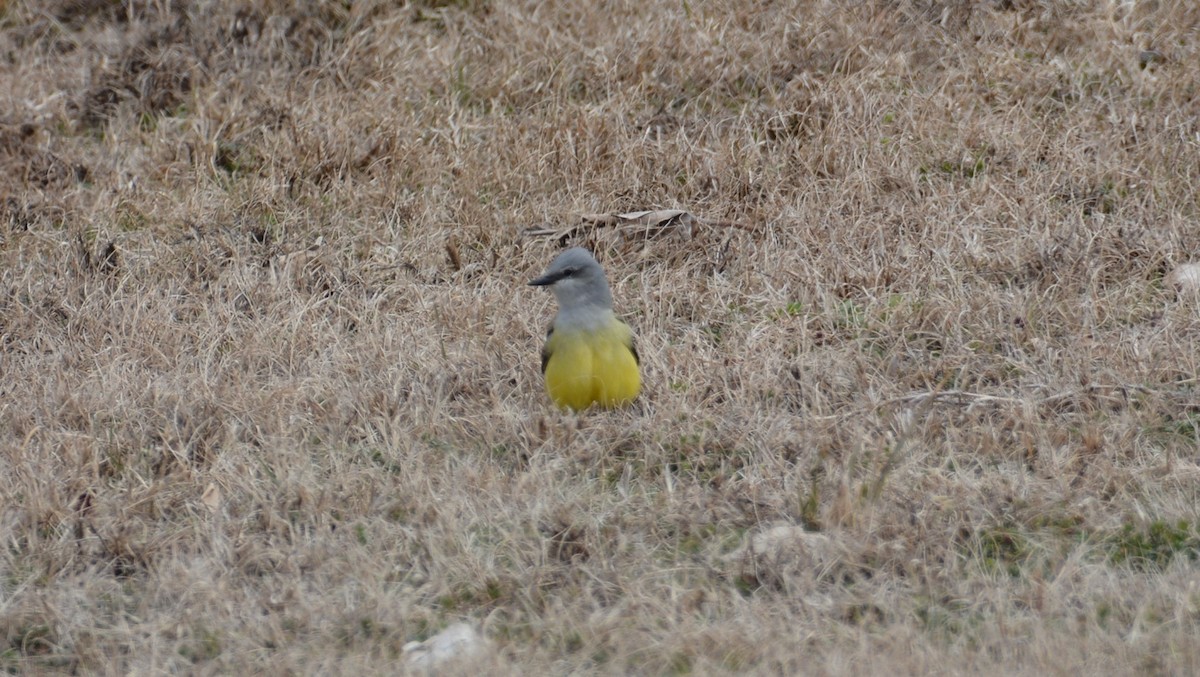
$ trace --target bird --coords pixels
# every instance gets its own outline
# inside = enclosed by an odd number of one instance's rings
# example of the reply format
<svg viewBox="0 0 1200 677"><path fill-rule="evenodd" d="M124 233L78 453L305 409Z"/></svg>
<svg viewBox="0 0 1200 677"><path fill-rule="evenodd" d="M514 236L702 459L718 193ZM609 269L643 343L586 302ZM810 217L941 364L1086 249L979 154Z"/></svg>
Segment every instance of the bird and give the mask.
<svg viewBox="0 0 1200 677"><path fill-rule="evenodd" d="M603 269L588 250L581 247L573 247L562 252L553 261L543 275L530 281L529 285L550 288L557 300L558 311L547 333L541 356L541 364L547 394L558 407L580 412L595 404L602 408L616 408L630 404L640 393L639 359L630 327L614 315L611 291Z"/></svg>

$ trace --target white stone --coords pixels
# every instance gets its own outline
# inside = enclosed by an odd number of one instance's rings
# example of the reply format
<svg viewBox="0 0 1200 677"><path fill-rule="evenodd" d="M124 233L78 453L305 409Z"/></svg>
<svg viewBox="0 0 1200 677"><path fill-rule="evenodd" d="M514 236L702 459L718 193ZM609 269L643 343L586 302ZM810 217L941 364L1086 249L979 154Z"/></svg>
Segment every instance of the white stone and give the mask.
<svg viewBox="0 0 1200 677"><path fill-rule="evenodd" d="M1165 280L1166 284L1180 294L1195 294L1200 291L1200 263L1186 263L1177 267L1166 276Z"/></svg>
<svg viewBox="0 0 1200 677"><path fill-rule="evenodd" d="M433 674L451 664L460 665L464 663L484 660L490 652L490 643L468 623L457 623L449 626L436 635L422 642L410 642L403 647L408 668L423 671L427 674Z"/></svg>

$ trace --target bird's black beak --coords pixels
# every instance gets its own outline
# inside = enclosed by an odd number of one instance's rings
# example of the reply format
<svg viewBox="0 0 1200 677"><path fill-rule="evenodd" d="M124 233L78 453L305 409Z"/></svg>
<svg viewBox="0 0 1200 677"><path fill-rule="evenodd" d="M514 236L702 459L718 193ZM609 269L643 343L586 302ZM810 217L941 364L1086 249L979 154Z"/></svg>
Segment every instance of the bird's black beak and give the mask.
<svg viewBox="0 0 1200 677"><path fill-rule="evenodd" d="M548 273L528 282L527 284L531 286L549 286L560 280L564 275L561 273L556 273L552 274Z"/></svg>

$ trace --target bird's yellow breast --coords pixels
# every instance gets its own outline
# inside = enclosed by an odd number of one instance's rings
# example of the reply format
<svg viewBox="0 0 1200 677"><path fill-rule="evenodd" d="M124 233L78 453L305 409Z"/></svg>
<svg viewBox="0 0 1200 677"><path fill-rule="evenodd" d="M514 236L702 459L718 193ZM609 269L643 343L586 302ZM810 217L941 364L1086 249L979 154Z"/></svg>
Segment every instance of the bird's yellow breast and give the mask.
<svg viewBox="0 0 1200 677"><path fill-rule="evenodd" d="M545 382L547 392L557 406L581 411L595 403L603 407L616 407L629 403L638 395L640 388L638 361L632 349L631 331L626 324L614 318L608 325L597 329L555 329L548 338L546 344Z"/></svg>

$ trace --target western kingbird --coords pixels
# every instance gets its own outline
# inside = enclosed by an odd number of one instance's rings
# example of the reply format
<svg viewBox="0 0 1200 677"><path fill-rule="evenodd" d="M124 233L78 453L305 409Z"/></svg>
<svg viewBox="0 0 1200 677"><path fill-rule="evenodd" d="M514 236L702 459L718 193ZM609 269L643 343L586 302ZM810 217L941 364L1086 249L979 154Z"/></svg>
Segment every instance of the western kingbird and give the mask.
<svg viewBox="0 0 1200 677"><path fill-rule="evenodd" d="M611 292L603 269L586 249L575 247L562 252L551 264L546 273L527 284L537 286L550 286L557 300L559 309L546 336L541 362L547 393L558 407L581 411L595 403L603 407L616 407L630 403L640 391L639 358L633 343L631 329L614 315Z"/></svg>

